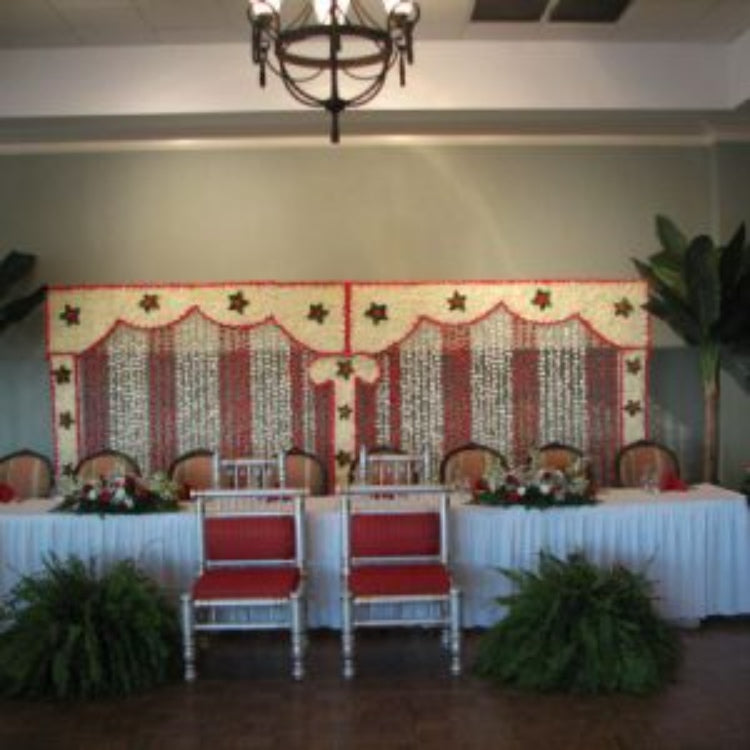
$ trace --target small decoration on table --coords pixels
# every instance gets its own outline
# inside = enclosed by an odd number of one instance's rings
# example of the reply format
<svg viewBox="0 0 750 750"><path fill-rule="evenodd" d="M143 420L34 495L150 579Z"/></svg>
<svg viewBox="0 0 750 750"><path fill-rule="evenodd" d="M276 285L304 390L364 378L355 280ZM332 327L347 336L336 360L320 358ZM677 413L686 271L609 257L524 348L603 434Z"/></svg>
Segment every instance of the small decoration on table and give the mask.
<svg viewBox="0 0 750 750"><path fill-rule="evenodd" d="M16 493L12 486L6 483L0 481L0 503L9 503L15 501L17 498Z"/></svg>
<svg viewBox="0 0 750 750"><path fill-rule="evenodd" d="M493 474L478 481L473 492L473 499L475 504L505 507L520 507L540 509L581 506L596 504L595 494L586 459L577 459L566 471L542 468L539 452L533 450L527 465L509 470L499 469Z"/></svg>
<svg viewBox="0 0 750 750"><path fill-rule="evenodd" d="M179 511L180 485L172 481L164 473L157 473L149 481L131 475L112 477L102 477L97 480L83 482L73 479L64 493L64 500L56 507L55 511L83 514L140 514Z"/></svg>

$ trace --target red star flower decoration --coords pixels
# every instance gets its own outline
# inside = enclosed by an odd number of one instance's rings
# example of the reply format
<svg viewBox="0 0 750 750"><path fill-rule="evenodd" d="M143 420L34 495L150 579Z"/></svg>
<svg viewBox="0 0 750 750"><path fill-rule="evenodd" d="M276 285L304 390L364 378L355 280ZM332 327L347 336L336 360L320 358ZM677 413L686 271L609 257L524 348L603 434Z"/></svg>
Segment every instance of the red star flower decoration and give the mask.
<svg viewBox="0 0 750 750"><path fill-rule="evenodd" d="M388 320L387 309L387 304L380 304L372 302L369 308L365 313L365 316L370 318L373 324L375 325Z"/></svg>
<svg viewBox="0 0 750 750"><path fill-rule="evenodd" d="M143 310L144 312L148 313L154 310L159 310L159 296L156 294L144 294L142 298L139 303L139 305Z"/></svg>
<svg viewBox="0 0 750 750"><path fill-rule="evenodd" d="M352 460L351 455L348 451L341 450L336 453L336 460L338 465L342 467L346 466L350 464Z"/></svg>
<svg viewBox="0 0 750 750"><path fill-rule="evenodd" d="M59 318L69 326L78 325L80 324L80 307L76 307L66 304L63 312L60 313Z"/></svg>
<svg viewBox="0 0 750 750"><path fill-rule="evenodd" d="M53 370L53 374L55 381L58 385L66 384L71 382L72 370L65 365L61 365L61 366Z"/></svg>
<svg viewBox="0 0 750 750"><path fill-rule="evenodd" d="M64 429L71 429L74 422L72 414L68 411L63 411L59 416L59 425Z"/></svg>
<svg viewBox="0 0 750 750"><path fill-rule="evenodd" d="M348 405L343 405L338 407L338 415L340 420L346 420L350 419L353 411L351 407L347 404Z"/></svg>
<svg viewBox="0 0 750 750"><path fill-rule="evenodd" d="M530 304L537 306L540 310L544 310L552 305L551 295L551 291L547 289L538 288Z"/></svg>
<svg viewBox="0 0 750 750"><path fill-rule="evenodd" d="M626 369L629 374L637 374L641 371L642 367L642 363L640 357L634 357L634 358L626 360Z"/></svg>
<svg viewBox="0 0 750 750"><path fill-rule="evenodd" d="M228 295L229 303L228 310L235 311L240 314L244 314L245 308L249 305L249 301L245 297L242 291L238 291L233 294Z"/></svg>
<svg viewBox="0 0 750 750"><path fill-rule="evenodd" d="M635 416L642 411L642 407L640 401L631 399L625 404L624 409L631 417Z"/></svg>
<svg viewBox="0 0 750 750"><path fill-rule="evenodd" d="M627 297L623 297L622 299L614 303L614 315L622 317L627 318L633 313L634 309L633 305Z"/></svg>
<svg viewBox="0 0 750 750"><path fill-rule="evenodd" d="M342 360L338 360L337 365L337 370L336 375L342 379L347 380L351 377L354 372L354 368L352 362L349 360L346 359Z"/></svg>
<svg viewBox="0 0 750 750"><path fill-rule="evenodd" d="M466 302L467 296L458 292L458 290L454 290L453 295L447 299L448 307L450 311L465 311L466 307Z"/></svg>
<svg viewBox="0 0 750 750"><path fill-rule="evenodd" d="M321 303L310 304L310 306L307 318L321 324L323 324L330 311Z"/></svg>

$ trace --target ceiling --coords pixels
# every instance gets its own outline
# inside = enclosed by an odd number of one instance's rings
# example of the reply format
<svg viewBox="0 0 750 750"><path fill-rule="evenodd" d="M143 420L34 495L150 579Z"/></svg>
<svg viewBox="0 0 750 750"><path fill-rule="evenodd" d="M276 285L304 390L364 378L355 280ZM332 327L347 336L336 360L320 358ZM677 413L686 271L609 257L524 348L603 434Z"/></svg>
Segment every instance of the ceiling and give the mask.
<svg viewBox="0 0 750 750"><path fill-rule="evenodd" d="M0 0L0 48L16 48L238 42L247 39L246 0ZM634 0L615 25L601 25L589 23L519 22L511 23L471 22L474 0L421 0L422 18L417 35L425 39L563 40L597 39L616 42L657 41L727 43L750 28L750 2L746 0ZM550 0L551 8L558 0Z"/></svg>
<svg viewBox="0 0 750 750"><path fill-rule="evenodd" d="M750 137L750 0L632 0L616 24L552 22L556 3L583 0L483 0L483 3L545 2L547 10L539 22L472 22L475 0L420 0L422 16L416 32L417 60L402 91L395 85L364 110L348 112L345 133L392 135L620 134L730 136ZM325 131L325 114L300 109L280 87L258 88L255 71L246 63L248 45L247 0L0 0L0 148L15 144L141 139L252 137L258 135L305 135ZM303 0L284 0L287 8Z"/></svg>

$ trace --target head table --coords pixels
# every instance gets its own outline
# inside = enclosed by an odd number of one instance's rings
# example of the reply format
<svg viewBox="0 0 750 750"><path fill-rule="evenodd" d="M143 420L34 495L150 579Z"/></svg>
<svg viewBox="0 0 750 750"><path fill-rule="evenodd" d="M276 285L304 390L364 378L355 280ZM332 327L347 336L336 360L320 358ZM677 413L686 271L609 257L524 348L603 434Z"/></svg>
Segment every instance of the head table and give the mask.
<svg viewBox="0 0 750 750"><path fill-rule="evenodd" d="M540 511L471 505L459 496L452 498L450 528L453 569L464 596L463 626L489 626L503 616L503 609L494 599L512 590L499 568L535 568L540 549L561 556L579 549L600 564L619 562L643 572L654 582L658 609L673 621L695 622L710 615L750 614L750 516L745 496L712 485L699 485L686 492L648 494L640 490L612 489L601 492L599 505ZM176 595L188 587L198 567L197 524L190 508L183 512L132 516L80 516L48 512L58 500L30 500L0 506L0 594L6 595L21 575L39 570L50 552L62 558L72 554L99 564L130 557ZM309 624L313 627L340 627L340 520L337 497L314 497L307 500L307 561L309 577Z"/></svg>

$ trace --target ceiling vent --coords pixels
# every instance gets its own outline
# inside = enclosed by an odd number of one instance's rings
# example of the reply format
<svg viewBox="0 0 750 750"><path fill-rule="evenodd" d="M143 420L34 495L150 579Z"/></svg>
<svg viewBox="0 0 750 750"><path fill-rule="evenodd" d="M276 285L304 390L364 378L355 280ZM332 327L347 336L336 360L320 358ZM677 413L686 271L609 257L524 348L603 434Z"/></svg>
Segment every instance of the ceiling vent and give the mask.
<svg viewBox="0 0 750 750"><path fill-rule="evenodd" d="M613 23L617 22L633 0L475 0L471 21L479 22L534 22L543 21L548 22Z"/></svg>

